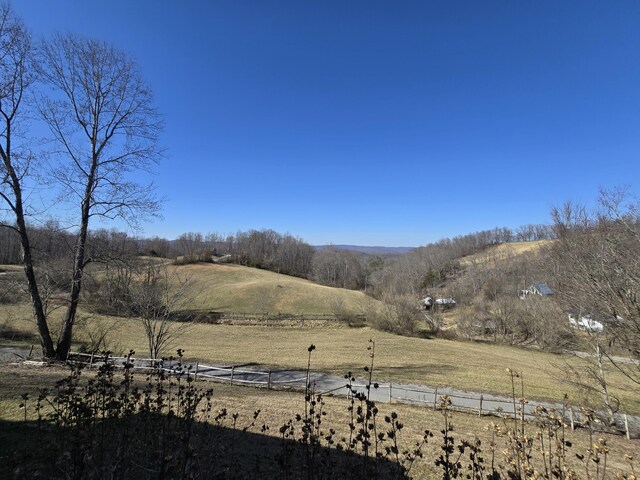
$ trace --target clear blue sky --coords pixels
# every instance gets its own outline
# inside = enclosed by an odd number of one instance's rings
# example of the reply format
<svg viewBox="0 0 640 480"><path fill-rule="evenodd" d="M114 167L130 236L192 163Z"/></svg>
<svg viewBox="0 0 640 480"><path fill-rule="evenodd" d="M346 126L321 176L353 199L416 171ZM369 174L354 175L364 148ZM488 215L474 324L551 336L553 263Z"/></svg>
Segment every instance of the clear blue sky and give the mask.
<svg viewBox="0 0 640 480"><path fill-rule="evenodd" d="M601 187L628 185L637 193L640 163L640 1L555 1L337 1L13 0L13 7L37 37L69 31L109 41L136 57L167 123L163 141L169 152L156 177L159 193L165 197L164 220L145 225L145 233L173 238L185 231L232 233L238 230L270 228L302 237L310 243L411 246L486 228L548 222L550 206L569 200L591 202Z"/></svg>

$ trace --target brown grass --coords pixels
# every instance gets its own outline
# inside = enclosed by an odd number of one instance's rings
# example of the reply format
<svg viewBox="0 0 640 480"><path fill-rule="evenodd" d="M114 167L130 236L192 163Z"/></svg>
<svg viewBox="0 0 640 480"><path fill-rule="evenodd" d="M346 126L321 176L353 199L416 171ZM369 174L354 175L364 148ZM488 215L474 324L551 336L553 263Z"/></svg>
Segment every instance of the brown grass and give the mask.
<svg viewBox="0 0 640 480"><path fill-rule="evenodd" d="M214 383L214 407L216 411L226 408L232 413L239 413L239 427L249 424L254 411L261 410L257 425L267 424L270 428L267 434L278 437L278 428L297 413L304 413L304 398L300 392L269 391ZM443 427L442 414L429 408L394 404L379 404L381 419L392 411L397 412L405 426L400 436L400 447L411 448L415 442L420 440L425 429L433 431L435 436L425 448L425 458L419 459L412 470L413 478L435 478L442 475L432 463L440 453L439 430ZM19 407L19 395L24 392L35 393L38 387L50 387L68 371L61 368L38 368L12 367L4 365L0 367L0 420L20 421L24 413ZM469 414L453 413L454 435L457 441L462 438L471 440L477 436L482 442L485 460L489 462L490 427L492 423L503 424L502 420L490 417L482 418ZM606 439L611 452L608 462L610 473L630 473L624 455L635 455L640 447L640 440L628 441L622 437L606 435L598 435ZM337 438L348 435L348 400L340 397L325 397L327 414L323 424L325 429L336 428ZM584 454L589 444L589 438L584 430L568 433L573 445L571 452ZM580 466L574 455L568 455L568 462L581 473ZM498 452L504 447L504 439L498 439ZM528 431L533 432L534 428L531 424ZM258 432L259 426L251 431Z"/></svg>
<svg viewBox="0 0 640 480"><path fill-rule="evenodd" d="M231 312L314 314L334 314L336 303L340 303L351 314L365 314L368 309L381 307L378 301L372 299L361 292L324 286L302 279L268 271L231 264L195 264L176 267L176 271L181 278L187 278L193 286L193 296L181 307L192 310Z"/></svg>
<svg viewBox="0 0 640 480"><path fill-rule="evenodd" d="M553 240L538 240L540 241L518 242L513 242L492 246L478 253L462 258L460 262L463 267L473 263L480 264L490 260L495 260L506 259L523 254L537 251L543 246L548 244Z"/></svg>
<svg viewBox="0 0 640 480"><path fill-rule="evenodd" d="M365 348L369 339L376 341L376 375L377 380L423 384L433 386L450 386L465 390L510 395L511 389L510 377L505 373L506 367L521 372L524 378L526 395L532 398L560 401L566 392L575 404L583 399L582 393L568 383L561 368L565 361L579 363L583 360L538 351L496 344L405 337L382 332L369 328L353 328L337 326L307 327L273 327L176 323L174 327L183 330L173 346L184 348L187 357L211 363L230 364L255 363L259 365L300 369L306 368L306 349L311 343L317 347L314 357L314 369L341 375L349 371L359 372L367 360ZM103 324L110 328L108 339L116 352L124 352L133 349L142 357L147 355L146 339L141 323L135 319L115 319L111 317L94 317L76 330L76 340L81 341L87 337L89 329ZM611 371L609 381L612 392L620 397L623 410L629 413L640 413L640 400L634 392L623 388L627 383L618 373ZM23 331L35 332L26 307L22 316L13 318L13 325ZM172 350L164 353L170 356Z"/></svg>

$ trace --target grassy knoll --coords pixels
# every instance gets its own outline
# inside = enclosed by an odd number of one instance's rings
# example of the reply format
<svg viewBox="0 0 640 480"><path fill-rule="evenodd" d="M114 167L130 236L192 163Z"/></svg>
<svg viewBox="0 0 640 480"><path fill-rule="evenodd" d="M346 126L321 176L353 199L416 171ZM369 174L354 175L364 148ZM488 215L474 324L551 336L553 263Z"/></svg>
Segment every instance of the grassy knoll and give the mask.
<svg viewBox="0 0 640 480"><path fill-rule="evenodd" d="M0 265L0 274L7 273L12 273L21 272L24 268L20 265L6 265L2 264L4 265Z"/></svg>
<svg viewBox="0 0 640 480"><path fill-rule="evenodd" d="M307 314L333 314L337 305L354 314L364 314L368 308L377 308L378 302L360 292L323 286L307 280L258 269L231 264L196 264L175 267L179 277L188 279L193 286L193 297L183 306L187 309L208 310L227 312L284 313Z"/></svg>
<svg viewBox="0 0 640 480"><path fill-rule="evenodd" d="M176 282L187 282L188 289L185 293L183 302L176 308L188 310L274 314L282 313L295 314L335 314L337 309L342 313L356 315L366 314L368 310L381 308L381 303L362 293L351 290L324 286L305 279L284 275L269 271L232 264L204 264L168 265L171 279ZM19 279L20 267L13 265L0 265L0 278L11 275ZM100 278L103 274L100 266L92 266L87 270L90 274ZM171 261L163 259L145 259L151 262L167 263Z"/></svg>
<svg viewBox="0 0 640 480"><path fill-rule="evenodd" d="M279 427L298 413L304 413L304 399L301 393L260 390L214 383L214 411L218 412L225 408L231 413L239 413L238 423L239 429L249 424L255 410L261 410L256 426L249 430L259 434L261 425L268 425L267 435L279 437ZM0 429L0 452L8 452L23 440L23 432L20 428L23 411L19 406L21 392L35 394L38 387L53 387L55 380L67 374L64 368L34 368L0 365L0 420L6 428ZM431 430L435 435L424 448L424 458L418 459L411 471L412 478L440 478L443 473L434 466L434 461L440 453L441 439L439 432L443 425L443 414L427 408L392 404L379 404L379 420L395 410L405 427L399 434L400 449L411 448L415 442L420 440L425 429ZM502 454L507 440L503 437L492 438L493 423L503 426L511 425L495 418L481 418L474 415L453 413L454 434L456 444L462 439L472 440L477 437L481 440L484 455L487 466L491 461L489 442L496 440L496 463L506 463ZM621 436L597 435L606 439L610 452L607 462L608 471L613 477L617 473L631 473L625 455L633 455L640 447L640 440L628 441ZM323 419L323 428L336 430L336 439L348 435L349 416L348 411L349 402L346 398L326 397L324 410L328 413ZM589 444L589 437L585 431L568 432L568 437L573 444L567 455L567 461L581 477L586 477L586 472L573 453L585 454ZM538 450L532 452L538 465L542 464ZM530 425L526 427L533 437L535 426ZM201 383L208 388L213 384ZM0 468L3 459L0 453ZM136 374L140 378L144 377L140 374Z"/></svg>

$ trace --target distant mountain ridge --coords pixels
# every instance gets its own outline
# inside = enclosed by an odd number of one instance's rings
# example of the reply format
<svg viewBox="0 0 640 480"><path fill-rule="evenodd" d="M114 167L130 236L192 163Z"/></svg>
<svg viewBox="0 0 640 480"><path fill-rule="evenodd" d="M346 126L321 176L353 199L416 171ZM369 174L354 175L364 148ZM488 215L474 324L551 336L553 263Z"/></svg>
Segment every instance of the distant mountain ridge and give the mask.
<svg viewBox="0 0 640 480"><path fill-rule="evenodd" d="M318 245L313 247L317 250L322 250L331 248L337 250L345 250L372 255L390 256L397 255L403 255L415 249L417 247L395 247L373 246L342 245L335 245Z"/></svg>

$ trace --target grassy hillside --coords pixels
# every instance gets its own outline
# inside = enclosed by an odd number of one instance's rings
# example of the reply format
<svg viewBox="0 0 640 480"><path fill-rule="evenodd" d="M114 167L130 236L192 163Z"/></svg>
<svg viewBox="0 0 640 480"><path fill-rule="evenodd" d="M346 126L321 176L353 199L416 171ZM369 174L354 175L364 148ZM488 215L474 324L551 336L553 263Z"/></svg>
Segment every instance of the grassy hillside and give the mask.
<svg viewBox="0 0 640 480"><path fill-rule="evenodd" d="M475 263L482 263L493 260L507 259L538 250L544 245L548 245L551 240L538 240L540 241L517 242L506 243L492 246L482 251L460 259L461 266L466 266Z"/></svg>
<svg viewBox="0 0 640 480"><path fill-rule="evenodd" d="M175 267L180 278L188 279L192 287L190 296L182 306L186 309L229 312L314 314L333 314L337 308L341 308L353 314L365 314L368 308L378 308L379 303L361 292L324 286L302 279L279 274L273 272L231 264L196 264Z"/></svg>
<svg viewBox="0 0 640 480"><path fill-rule="evenodd" d="M509 298L513 299L517 298L517 291L527 287L536 281L549 281L544 272L540 272L540 265L535 259L537 253L546 246L550 245L553 240L540 240L538 241L514 242L494 245L474 254L459 259L461 270L445 282L448 293L458 301L457 308L443 312L443 322L446 327L456 326L461 321L473 316L477 306L487 310L491 310L496 307L495 302L488 301L484 291L488 280L496 288L501 299Z"/></svg>
<svg viewBox="0 0 640 480"><path fill-rule="evenodd" d="M264 365L303 368L306 361L306 348L313 343L318 347L314 357L314 368L341 374L347 371L358 371L366 361L366 345L369 338L376 341L376 377L380 379L437 385L446 385L472 390L508 394L511 388L509 376L505 372L506 367L523 372L528 396L558 400L566 392L575 400L581 394L565 382L561 368L565 361L578 361L547 353L502 345L404 337L381 332L368 328L349 328L343 325L316 327L281 327L195 324L175 324L181 335L164 354L170 354L176 346L183 348L189 357L211 362L238 364L253 362ZM181 278L189 278L191 293L184 298L183 308L191 310L285 313L333 313L337 302L354 313L366 313L368 309L379 307L379 303L359 292L321 286L305 280L236 265L199 264L171 267ZM148 354L142 323L138 320L93 315L81 312L75 340L86 342L102 332L107 332L110 346L114 351L136 350L141 357ZM0 344L39 344L28 304L9 306L0 306L0 323L15 339L0 338ZM619 389L625 383L617 372L610 372L611 387L620 397L625 411L640 412L640 404L631 392ZM52 331L57 331L56 321L52 318ZM61 308L52 317L60 316L63 312Z"/></svg>

